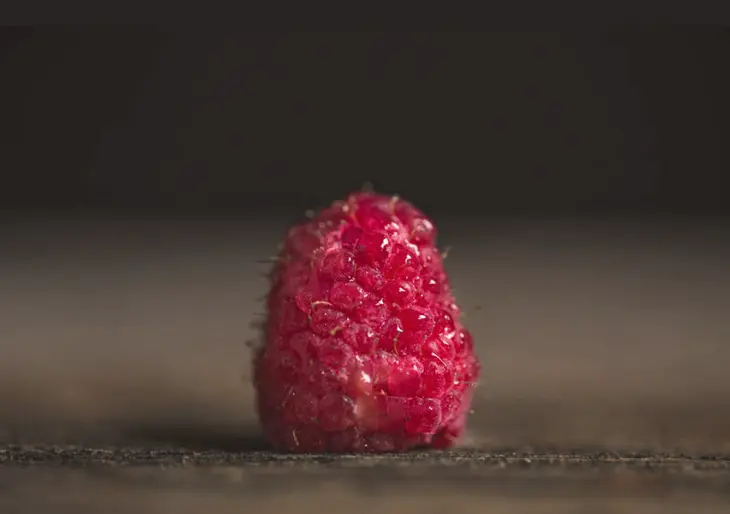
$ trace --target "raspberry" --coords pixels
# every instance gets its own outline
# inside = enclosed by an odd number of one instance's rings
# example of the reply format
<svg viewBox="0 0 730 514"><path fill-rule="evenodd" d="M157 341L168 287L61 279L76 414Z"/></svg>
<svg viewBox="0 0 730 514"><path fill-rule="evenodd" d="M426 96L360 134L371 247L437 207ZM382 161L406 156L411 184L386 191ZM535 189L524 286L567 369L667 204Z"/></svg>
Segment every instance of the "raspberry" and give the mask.
<svg viewBox="0 0 730 514"><path fill-rule="evenodd" d="M418 209L402 199L362 191L333 204L312 219L290 229L271 275L272 284L267 300L266 342L255 352L254 379L259 417L266 436L277 450L296 452L373 452L402 451L417 447L448 448L462 436L480 366L474 353L471 335L463 326L437 247L435 225Z"/></svg>

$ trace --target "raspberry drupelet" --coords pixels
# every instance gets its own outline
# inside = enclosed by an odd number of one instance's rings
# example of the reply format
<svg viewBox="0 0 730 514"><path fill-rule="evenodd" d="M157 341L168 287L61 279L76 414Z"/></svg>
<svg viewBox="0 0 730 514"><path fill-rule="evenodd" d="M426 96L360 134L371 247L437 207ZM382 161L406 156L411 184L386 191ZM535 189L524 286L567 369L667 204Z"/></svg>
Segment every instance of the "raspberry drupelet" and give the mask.
<svg viewBox="0 0 730 514"><path fill-rule="evenodd" d="M480 365L474 353L471 335L461 324L461 317L435 244L436 230L432 222L411 204L399 198L361 191L333 204L308 221L290 229L271 275L264 343L254 356L254 379L259 417L264 433L277 450L295 452L379 452L402 451L415 447L446 448L453 445L464 431L474 387L479 377Z"/></svg>

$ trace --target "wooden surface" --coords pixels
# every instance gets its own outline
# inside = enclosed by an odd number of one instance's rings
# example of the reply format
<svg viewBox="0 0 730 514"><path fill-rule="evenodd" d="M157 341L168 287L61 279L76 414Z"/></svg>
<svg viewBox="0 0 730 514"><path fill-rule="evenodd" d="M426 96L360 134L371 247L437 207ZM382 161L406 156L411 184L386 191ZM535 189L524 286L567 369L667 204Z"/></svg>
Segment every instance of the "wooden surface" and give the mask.
<svg viewBox="0 0 730 514"><path fill-rule="evenodd" d="M307 513L334 507L362 513L374 508L384 512L442 512L453 508L477 512L484 508L501 512L521 512L534 507L552 512L561 509L584 512L599 508L604 512L648 512L661 511L723 512L730 508L730 456L635 453L569 453L488 452L473 450L393 455L284 455L261 451L234 452L177 450L168 448L92 448L25 445L0 447L0 507L3 512L196 512L196 508L222 513L251 508L266 512L288 510Z"/></svg>
<svg viewBox="0 0 730 514"><path fill-rule="evenodd" d="M273 253L285 221L180 221L28 220L3 226L0 310L0 512L242 512L320 511L326 507L349 512L467 512L596 512L720 512L727 507L730 443L730 321L730 232L726 223L658 223L518 222L452 219L439 221L442 244L453 246L447 262L485 371L465 444L479 451L394 457L288 459L263 452L254 417L246 340L257 335L249 326L257 317L266 287L258 261ZM164 453L178 447L195 453ZM506 458L508 448L520 454Z"/></svg>

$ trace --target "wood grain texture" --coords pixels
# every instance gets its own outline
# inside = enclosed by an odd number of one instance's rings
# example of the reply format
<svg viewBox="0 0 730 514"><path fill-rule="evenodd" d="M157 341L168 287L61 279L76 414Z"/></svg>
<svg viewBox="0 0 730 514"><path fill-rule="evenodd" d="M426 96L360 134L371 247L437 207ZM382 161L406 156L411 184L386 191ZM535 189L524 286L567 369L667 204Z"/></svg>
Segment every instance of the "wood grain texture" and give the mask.
<svg viewBox="0 0 730 514"><path fill-rule="evenodd" d="M316 461L285 461L264 452L253 411L246 341L257 336L251 324L261 317L265 267L255 263L271 255L287 223L281 220L36 220L1 226L5 243L0 258L0 442L5 461L1 471L0 512L59 512L234 512L246 506L265 513L304 505L313 511L329 506L353 511L436 512L458 508L462 511L522 512L538 506L545 512L583 512L600 505L605 511L721 512L726 503L727 460L682 460L689 456L730 454L730 321L730 233L726 223L608 223L564 221L439 220L442 244L452 246L447 263L485 371L475 403L467 444L481 453L387 459L374 466L345 459L337 466ZM154 448L153 471L103 471L100 476L50 465L57 460L89 459L91 448ZM9 444L42 446L40 461L21 467L22 451L8 461ZM628 452L650 452L648 472L642 460L615 460ZM54 453L53 444L76 444L77 454ZM647 494L638 500L625 480ZM312 477L331 488L324 493L315 488ZM216 459L228 462L220 479ZM514 462L497 454L516 451ZM31 492L39 487L49 492L41 498ZM163 454L176 448L195 453ZM175 461L161 470L161 458ZM235 491L225 488L234 475ZM719 469L701 471L710 462ZM470 484L467 492L453 484ZM257 480L270 481L265 491Z"/></svg>

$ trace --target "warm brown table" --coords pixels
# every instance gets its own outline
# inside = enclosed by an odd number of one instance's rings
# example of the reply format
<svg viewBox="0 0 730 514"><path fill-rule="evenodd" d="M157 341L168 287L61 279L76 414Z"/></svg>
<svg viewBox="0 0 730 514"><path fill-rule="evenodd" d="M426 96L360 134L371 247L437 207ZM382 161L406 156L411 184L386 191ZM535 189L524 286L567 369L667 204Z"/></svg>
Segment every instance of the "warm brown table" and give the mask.
<svg viewBox="0 0 730 514"><path fill-rule="evenodd" d="M726 222L630 222L463 220L439 220L442 244L454 246L447 261L485 370L471 422L471 441L483 452L337 459L284 459L260 452L238 440L255 425L245 340L256 335L250 328L266 288L258 262L273 252L287 220L25 220L4 226L0 283L0 460L0 513L77 513L298 512L436 513L485 512L721 512L729 507L727 460L694 460L676 455L678 449L692 456L730 454L730 269L730 230ZM159 449L158 453L90 450L56 451L50 444L76 443L83 448L142 447ZM576 450L583 454L503 457L493 452L527 447L537 452ZM41 450L9 449L10 442L43 443ZM164 453L163 448L194 448L198 454ZM647 458L628 453L651 450Z"/></svg>

